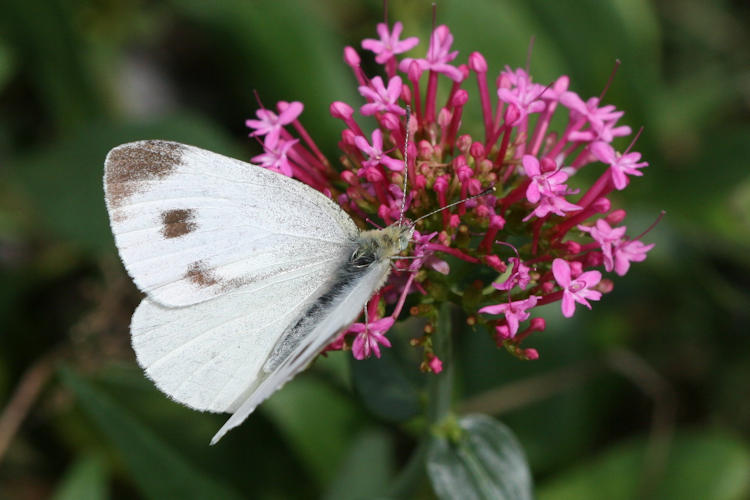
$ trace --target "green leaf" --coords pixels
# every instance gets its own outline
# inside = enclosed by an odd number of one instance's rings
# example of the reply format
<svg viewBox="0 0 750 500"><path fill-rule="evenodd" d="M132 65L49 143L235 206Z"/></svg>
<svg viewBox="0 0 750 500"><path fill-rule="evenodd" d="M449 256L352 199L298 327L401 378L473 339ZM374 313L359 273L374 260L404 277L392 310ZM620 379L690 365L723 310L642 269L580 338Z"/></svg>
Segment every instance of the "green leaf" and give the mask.
<svg viewBox="0 0 750 500"><path fill-rule="evenodd" d="M520 500L532 498L532 482L529 468L520 445L509 429L504 425L485 415L470 415L458 419L458 425L461 431L458 439L454 441L437 435L433 440L427 459L427 470L436 494L440 499L473 499Z"/></svg>
<svg viewBox="0 0 750 500"><path fill-rule="evenodd" d="M135 483L145 497L156 499L174 498L192 499L219 498L233 500L242 498L239 494L229 487L209 477L189 463L148 428L144 426L112 399L70 369L63 369L62 374L63 381L75 394L81 407L108 439L112 442L130 471Z"/></svg>
<svg viewBox="0 0 750 500"><path fill-rule="evenodd" d="M357 435L351 443L350 449L340 465L337 475L324 496L325 500L339 500L370 499L385 493L385 489L393 474L395 468L394 461L394 446L390 436L384 429L367 429Z"/></svg>
<svg viewBox="0 0 750 500"><path fill-rule="evenodd" d="M24 72L30 76L30 80L47 113L51 114L60 130L66 132L85 123L89 119L102 115L104 99L85 61L86 46L81 32L75 29L80 15L74 8L75 2L52 0L31 3L23 0L8 0L3 2L2 16L0 16L0 27L15 50L17 60L22 61Z"/></svg>
<svg viewBox="0 0 750 500"><path fill-rule="evenodd" d="M256 88L263 100L298 100L304 103L305 109L300 119L324 151L333 151L340 136L340 122L332 118L328 110L332 101L357 102L356 81L341 57L345 43L337 34L325 9L321 9L312 2L300 2L293 0L261 0L253 2L242 0L230 0L212 3L201 0L171 0L171 4L177 12L212 31L223 49L229 45L233 57L227 70L237 75L238 80L245 79L247 106L257 107L250 89ZM266 107L274 107L275 103L266 101Z"/></svg>
<svg viewBox="0 0 750 500"><path fill-rule="evenodd" d="M309 373L294 379L261 406L260 410L276 424L289 445L303 462L313 478L317 480L319 485L325 485L336 476L340 464L348 449L358 424L363 420L363 415L356 411L348 394L337 392L328 384Z"/></svg>
<svg viewBox="0 0 750 500"><path fill-rule="evenodd" d="M104 500L108 498L107 484L108 480L108 471L103 460L95 456L85 456L80 458L69 468L51 499L54 500Z"/></svg>
<svg viewBox="0 0 750 500"><path fill-rule="evenodd" d="M13 75L16 68L14 55L1 37L0 39L0 91L2 91L4 87Z"/></svg>
<svg viewBox="0 0 750 500"><path fill-rule="evenodd" d="M392 421L403 421L417 414L420 410L419 393L414 383L405 375L403 367L393 349L383 349L381 358L371 358L363 360L350 359L354 386L362 397L365 405L371 412L380 417Z"/></svg>
<svg viewBox="0 0 750 500"><path fill-rule="evenodd" d="M692 498L710 500L735 500L746 499L750 494L750 449L740 440L719 431L679 432L670 448L668 458L662 473L657 478L650 497L664 500ZM625 500L644 497L638 486L642 483L646 453L646 440L638 439L614 447L586 464L576 467L547 482L539 490L539 500L582 500L606 498L610 500Z"/></svg>

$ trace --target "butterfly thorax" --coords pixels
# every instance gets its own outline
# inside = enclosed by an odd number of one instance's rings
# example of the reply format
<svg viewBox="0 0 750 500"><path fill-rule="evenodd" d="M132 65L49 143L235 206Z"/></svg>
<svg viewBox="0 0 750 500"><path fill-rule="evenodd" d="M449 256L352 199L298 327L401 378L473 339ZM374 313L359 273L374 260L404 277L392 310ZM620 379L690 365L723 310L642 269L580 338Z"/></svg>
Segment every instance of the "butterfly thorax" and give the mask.
<svg viewBox="0 0 750 500"><path fill-rule="evenodd" d="M412 226L399 225L395 224L382 229L362 231L356 241L356 247L352 255L350 260L353 265L357 267L366 267L375 262L382 262L391 258L397 255L406 249L412 237L414 229Z"/></svg>

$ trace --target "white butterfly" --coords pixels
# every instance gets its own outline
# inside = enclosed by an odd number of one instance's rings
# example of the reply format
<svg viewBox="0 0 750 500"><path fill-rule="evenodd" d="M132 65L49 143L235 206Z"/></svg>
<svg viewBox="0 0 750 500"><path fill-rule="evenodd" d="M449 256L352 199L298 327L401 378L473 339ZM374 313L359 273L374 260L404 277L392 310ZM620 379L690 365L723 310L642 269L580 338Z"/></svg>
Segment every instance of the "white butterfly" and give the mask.
<svg viewBox="0 0 750 500"><path fill-rule="evenodd" d="M158 388L176 401L198 410L234 413L210 441L214 445L226 432L243 422L256 407L312 361L340 330L354 321L374 292L383 285L390 271L390 259L408 246L414 226L397 224L382 229L360 232L342 208L314 189L278 173L194 147L167 141L140 141L119 146L110 151L105 161L104 190L113 233L124 265L139 289L147 294L131 318L132 343L139 363Z"/></svg>

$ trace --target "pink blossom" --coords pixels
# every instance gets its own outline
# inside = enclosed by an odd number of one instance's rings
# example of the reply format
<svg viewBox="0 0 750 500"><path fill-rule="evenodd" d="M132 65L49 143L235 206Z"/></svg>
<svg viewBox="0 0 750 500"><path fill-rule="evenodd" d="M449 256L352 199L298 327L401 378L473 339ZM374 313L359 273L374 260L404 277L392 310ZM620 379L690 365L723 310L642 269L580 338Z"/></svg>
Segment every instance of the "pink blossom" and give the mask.
<svg viewBox="0 0 750 500"><path fill-rule="evenodd" d="M447 64L458 56L458 51L449 51L453 42L453 37L448 27L444 25L440 25L434 31L431 36L429 48L426 57L423 59L404 58L400 63L399 68L403 73L408 73L413 60L419 67L423 71L428 70L443 74L454 81L461 81L464 77L462 72L457 67Z"/></svg>
<svg viewBox="0 0 750 500"><path fill-rule="evenodd" d="M629 181L627 175L642 176L644 173L637 169L648 166L648 162L638 162L641 158L641 154L636 152L621 155L615 151L611 145L604 142L599 141L591 144L591 151L598 160L609 165L613 183L616 189L622 190L628 185Z"/></svg>
<svg viewBox="0 0 750 500"><path fill-rule="evenodd" d="M587 299L598 301L601 297L601 292L590 289L601 281L601 273L597 271L592 271L584 272L574 279L571 276L571 266L569 262L560 258L556 258L553 262L552 267L553 274L556 281L563 290L562 307L561 305L563 315L568 318L573 316L575 309L575 301L591 309L591 306Z"/></svg>
<svg viewBox="0 0 750 500"><path fill-rule="evenodd" d="M348 328L348 332L352 332L357 334L352 345L352 352L355 359L361 360L370 357L373 353L378 359L381 355L379 346L391 347L391 343L384 335L393 325L395 321L393 317L388 316L368 324L360 323L355 323Z"/></svg>
<svg viewBox="0 0 750 500"><path fill-rule="evenodd" d="M303 111L303 103L294 101L288 104L279 115L267 109L260 109L256 111L257 120L250 119L246 120L246 126L256 130L249 135L252 137L265 135L264 146L270 149L274 149L278 142L283 126L293 123Z"/></svg>
<svg viewBox="0 0 750 500"><path fill-rule="evenodd" d="M614 267L613 246L619 243L625 234L626 226L622 226L614 229L610 226L606 220L601 218L596 221L595 226L588 226L578 225L579 229L590 234L593 239L599 243L604 259L605 268L608 272L612 271Z"/></svg>
<svg viewBox="0 0 750 500"><path fill-rule="evenodd" d="M572 194L565 183L569 176L561 170L553 170L542 172L539 161L535 156L525 154L522 160L525 173L531 179L526 191L527 200L532 203L539 203L533 212L526 217L524 221L534 216L542 218L550 213L564 216L565 212L581 210L580 206L570 203L562 197L568 194Z"/></svg>
<svg viewBox="0 0 750 500"><path fill-rule="evenodd" d="M436 374L440 373L443 369L443 364L441 360L436 356L433 356L431 360L429 362L429 366L431 371Z"/></svg>
<svg viewBox="0 0 750 500"><path fill-rule="evenodd" d="M415 258L409 267L409 270L416 271L425 266L430 268L444 275L448 275L450 272L449 264L445 261L434 256L434 250L428 246L429 242L439 233L435 232L422 235L419 231L414 231L413 240L415 244L413 255Z"/></svg>
<svg viewBox="0 0 750 500"><path fill-rule="evenodd" d="M371 135L372 144L368 143L365 137L359 136L355 138L355 145L370 158L363 162L363 166L371 168L381 164L392 170L397 171L403 170L404 166L403 162L389 156L383 152L383 135L381 129L375 129Z"/></svg>
<svg viewBox="0 0 750 500"><path fill-rule="evenodd" d="M360 108L360 112L366 116L373 115L377 112L391 112L400 115L405 115L405 110L395 102L400 98L402 87L402 81L400 77L396 76L390 79L387 88L385 87L381 76L376 76L371 81L370 86L359 86L359 93L364 97L370 101Z"/></svg>
<svg viewBox="0 0 750 500"><path fill-rule="evenodd" d="M402 22L395 22L392 33L389 33L386 23L378 23L377 30L380 40L370 39L366 39L362 41L362 48L376 53L376 63L383 64L396 55L410 50L416 46L419 42L418 37L410 37L403 40L399 40L403 27Z"/></svg>
<svg viewBox="0 0 750 500"><path fill-rule="evenodd" d="M390 344L383 334L405 310L430 319L443 302L474 303L466 300L490 285L504 293L505 302L480 309L505 316L492 318L467 310L470 319L494 332L496 341L521 359L537 358L537 352L520 344L545 327L542 318L532 318L531 308L561 300L563 316L573 316L577 302L587 306L613 287L598 271L583 272L600 266L623 275L631 263L643 260L652 246L625 237L625 212L616 210L610 193L627 185L629 175L642 175L638 153L617 154L610 144L614 138L631 133L630 127L617 125L624 113L596 98L584 99L568 89L575 87L566 75L551 79L551 87L534 83L526 70L505 68L495 80L491 60L472 50L465 64L457 65L452 33L445 25L433 29L425 58L396 60L418 43L416 38L401 39L402 23L395 23L391 31L386 23L378 26L378 37L361 42L363 49L373 51L378 68L368 68L368 73L386 75L367 79L359 54L349 46L343 56L355 77L362 97L351 103L336 101L328 108L342 128L336 156L326 156L297 118L302 104L279 103L277 116L264 109L249 123L255 136L265 136L265 153L254 159L264 166L291 175L339 202L360 227L368 221L388 226L398 220L420 220L408 249L410 260L395 260L388 280L370 301L370 318L382 318L367 326L357 323L331 343L330 349L352 347L356 359L379 354L382 346ZM422 351L422 370L437 372L442 368L430 341L431 329L411 343ZM587 243L573 241L566 236L578 226L594 239ZM502 258L506 237L518 245L513 259ZM591 183L585 169L596 170L602 160L609 168ZM568 197L578 192L569 186L572 174L584 193L574 204ZM481 109L481 121L475 124L467 107ZM502 284L488 281L499 273L507 277ZM403 114L408 103L413 113L408 123Z"/></svg>
<svg viewBox="0 0 750 500"><path fill-rule="evenodd" d="M533 295L524 300L514 301L484 307L478 310L479 313L494 314L504 314L509 330L510 338L514 337L518 331L520 322L524 321L529 318L530 314L527 310L536 306L539 297Z"/></svg>
<svg viewBox="0 0 750 500"><path fill-rule="evenodd" d="M294 174L287 157L287 153L291 147L300 142L296 140L282 141L276 144L274 148L266 147L266 152L252 158L252 161L265 168L281 173L286 176L290 177Z"/></svg>
<svg viewBox="0 0 750 500"><path fill-rule="evenodd" d="M543 111L546 106L544 102L539 99L545 89L538 85L532 84L531 79L524 70L518 69L514 72L507 67L503 74L512 83L513 87L509 88L502 87L498 89L497 93L500 100L516 108L517 114L513 113L513 119L506 125L513 126L520 124L529 114Z"/></svg>
<svg viewBox="0 0 750 500"><path fill-rule="evenodd" d="M526 289L530 281L529 270L531 269L527 266L516 257L512 257L507 260L513 265L513 270L509 277L503 283L492 283L493 287L499 290L507 291L512 289L516 286L518 286L522 289Z"/></svg>
<svg viewBox="0 0 750 500"><path fill-rule="evenodd" d="M654 244L647 245L638 240L626 240L614 247L614 271L620 276L624 276L630 268L630 262L640 262L646 259L646 253L654 247Z"/></svg>

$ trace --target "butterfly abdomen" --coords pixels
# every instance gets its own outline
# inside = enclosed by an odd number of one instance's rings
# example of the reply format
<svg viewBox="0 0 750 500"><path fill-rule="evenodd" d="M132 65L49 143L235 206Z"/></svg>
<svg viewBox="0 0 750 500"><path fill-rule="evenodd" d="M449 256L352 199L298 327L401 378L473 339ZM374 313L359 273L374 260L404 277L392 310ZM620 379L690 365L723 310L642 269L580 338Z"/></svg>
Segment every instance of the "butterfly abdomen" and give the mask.
<svg viewBox="0 0 750 500"><path fill-rule="evenodd" d="M338 270L328 289L313 302L280 338L264 366L263 371L267 373L272 371L291 353L316 325L321 317L325 317L341 298L348 295L352 287L359 283L364 275L371 272L381 275L376 281L376 287L371 291L370 296L383 286L390 272L390 257L400 252L400 234L404 231L398 226L390 226L382 230L368 231L362 232L349 249L349 256ZM334 331L330 332L331 338L338 332Z"/></svg>

